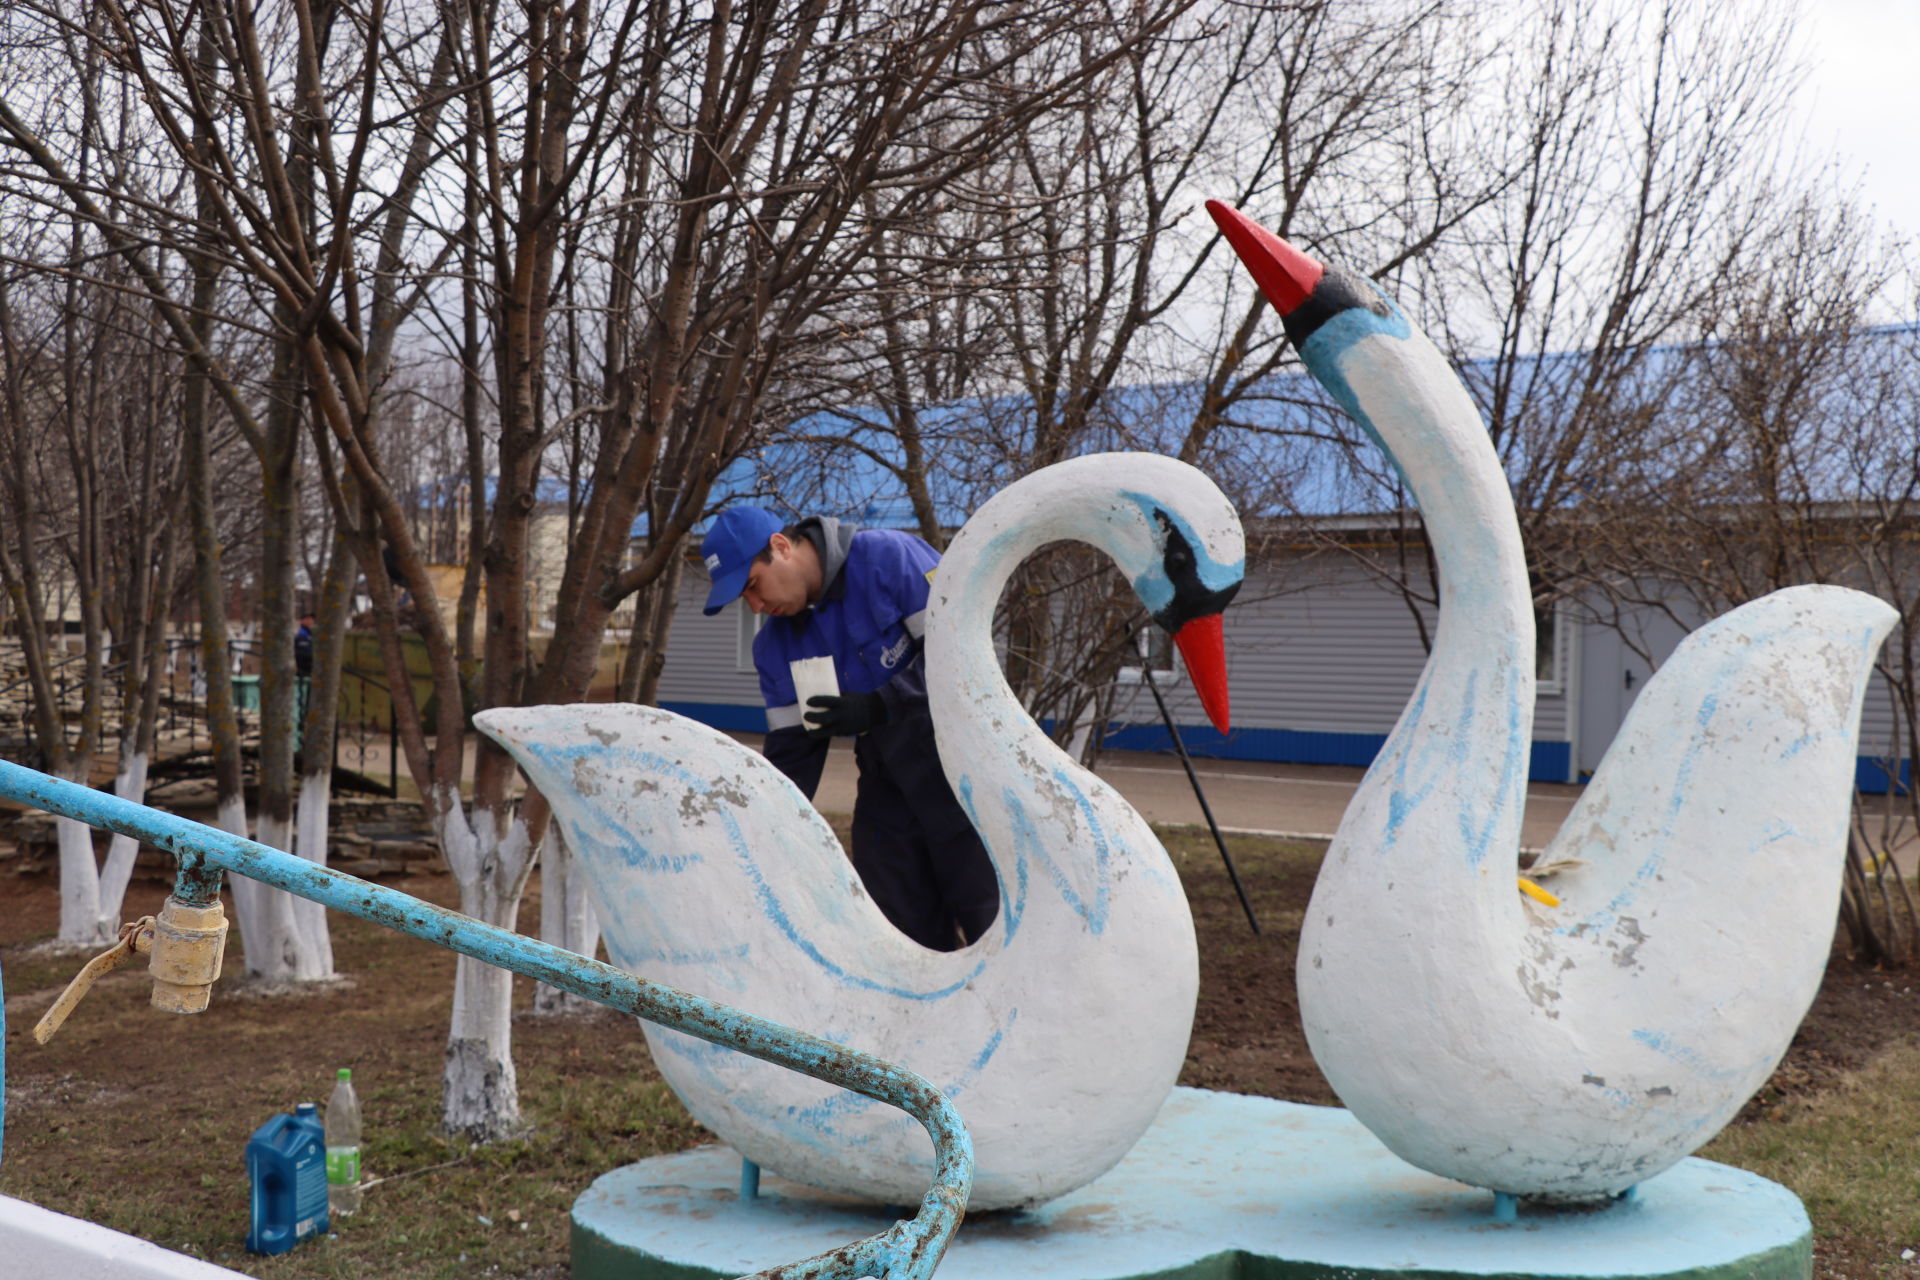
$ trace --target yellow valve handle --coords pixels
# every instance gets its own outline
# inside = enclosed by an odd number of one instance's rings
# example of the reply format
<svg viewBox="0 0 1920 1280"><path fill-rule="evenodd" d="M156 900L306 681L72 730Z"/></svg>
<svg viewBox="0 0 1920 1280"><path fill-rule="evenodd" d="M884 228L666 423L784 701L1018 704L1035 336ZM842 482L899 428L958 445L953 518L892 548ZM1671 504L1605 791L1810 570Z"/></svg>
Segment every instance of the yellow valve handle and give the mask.
<svg viewBox="0 0 1920 1280"><path fill-rule="evenodd" d="M1518 888L1525 895L1549 907L1556 907L1560 905L1560 899L1531 880L1524 877L1517 877Z"/></svg>
<svg viewBox="0 0 1920 1280"><path fill-rule="evenodd" d="M147 916L136 921L125 923L120 927L117 941L110 949L95 957L84 966L30 1032L37 1044L45 1045L60 1028L77 1005L99 979L128 961L135 953L146 954L151 951L154 935L155 917Z"/></svg>

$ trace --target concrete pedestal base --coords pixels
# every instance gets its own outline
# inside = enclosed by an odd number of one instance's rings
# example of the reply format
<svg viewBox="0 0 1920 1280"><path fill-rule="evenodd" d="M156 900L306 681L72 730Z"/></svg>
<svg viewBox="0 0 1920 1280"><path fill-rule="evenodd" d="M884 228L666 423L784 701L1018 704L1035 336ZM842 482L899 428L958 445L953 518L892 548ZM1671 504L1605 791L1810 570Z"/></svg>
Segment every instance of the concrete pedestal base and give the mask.
<svg viewBox="0 0 1920 1280"><path fill-rule="evenodd" d="M1120 1280L1131 1277L1259 1278L1459 1277L1739 1277L1743 1280L1804 1280L1811 1275L1811 1228L1800 1201L1783 1187L1740 1170L1693 1158L1641 1186L1634 1197L1597 1210L1549 1211L1522 1204L1514 1222L1497 1222L1493 1195L1416 1170L1391 1154L1344 1110L1178 1088L1144 1138L1119 1166L1089 1186L1034 1209L970 1216L938 1273L940 1280ZM814 1255L882 1229L907 1212L874 1208L765 1175L757 1200L740 1199L740 1160L728 1149L712 1146L640 1162L600 1177L573 1210L572 1280L726 1278Z"/></svg>

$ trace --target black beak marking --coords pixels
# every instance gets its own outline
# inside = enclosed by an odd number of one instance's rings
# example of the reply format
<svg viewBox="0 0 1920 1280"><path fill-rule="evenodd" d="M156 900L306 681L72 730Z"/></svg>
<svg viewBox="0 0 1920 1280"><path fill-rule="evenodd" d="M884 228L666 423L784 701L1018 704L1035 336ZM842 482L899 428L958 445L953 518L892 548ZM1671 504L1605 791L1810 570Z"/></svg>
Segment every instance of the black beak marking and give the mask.
<svg viewBox="0 0 1920 1280"><path fill-rule="evenodd" d="M1221 589L1209 589L1199 579L1197 556L1184 534L1163 511L1156 509L1154 515L1165 536L1164 567L1174 595L1169 604L1153 615L1153 620L1171 634L1176 634L1189 622L1196 618L1222 613L1240 589L1241 583L1237 581Z"/></svg>

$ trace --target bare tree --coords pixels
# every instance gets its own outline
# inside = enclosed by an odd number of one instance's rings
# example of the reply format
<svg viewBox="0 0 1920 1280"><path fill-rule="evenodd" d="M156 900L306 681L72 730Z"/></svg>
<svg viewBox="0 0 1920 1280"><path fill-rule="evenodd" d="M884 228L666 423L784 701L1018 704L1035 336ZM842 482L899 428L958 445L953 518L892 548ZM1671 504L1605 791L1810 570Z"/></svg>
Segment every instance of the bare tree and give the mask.
<svg viewBox="0 0 1920 1280"><path fill-rule="evenodd" d="M0 575L14 599L42 763L58 776L89 782L95 759L119 737L118 794L141 796L158 708L154 681L164 650L162 610L171 602L172 577L165 496L173 486L169 433L161 428L172 358L148 340L137 299L124 292L125 280L90 280L85 266L98 246L82 221L49 219L10 241L15 266L28 268L19 290L0 280L0 358L5 365L4 457L13 527L10 553L0 557ZM57 821L62 898L59 944L76 948L103 946L114 934L137 847L131 839L112 841L104 869L96 861L92 833L84 824ZM67 651L67 634L78 639L79 654Z"/></svg>
<svg viewBox="0 0 1920 1280"><path fill-rule="evenodd" d="M67 283L74 306L64 317L68 343L85 333L84 372L63 361L62 384L73 500L57 543L83 599L92 594L98 603L80 610L86 648L98 654L83 676L100 687L83 701L83 737L92 736L103 752L117 735L116 795L141 801L156 743L161 675L168 655L167 616L175 600L179 539L171 519L180 491L179 441L166 412L177 399L178 361L164 342L155 342L149 315L110 256L92 268L92 280L71 272ZM99 873L97 932L110 939L120 921L120 907L140 846L131 836L114 835ZM83 244L94 242L77 223L70 233ZM88 705L96 706L97 726L88 727ZM84 885L87 868L72 868Z"/></svg>
<svg viewBox="0 0 1920 1280"><path fill-rule="evenodd" d="M1666 351L1665 401L1633 423L1636 447L1600 477L1566 520L1564 570L1593 602L1622 614L1661 613L1684 629L1783 586L1828 581L1870 591L1900 609L1903 621L1881 652L1878 667L1889 702L1883 803L1858 802L1841 918L1859 955L1888 964L1920 957L1920 914L1888 852L1915 823L1911 787L1901 807L1900 761L1912 755L1916 720L1915 623L1920 617L1920 565L1912 546L1920 508L1920 385L1914 376L1920 337L1911 326L1875 327L1869 321L1900 277L1899 246L1886 244L1851 203L1816 191L1756 192L1766 233L1730 251L1713 302L1711 326L1702 341Z"/></svg>
<svg viewBox="0 0 1920 1280"><path fill-rule="evenodd" d="M1561 514L1592 489L1600 475L1647 450L1641 425L1665 403L1676 367L1660 358L1663 345L1691 339L1708 330L1729 258L1767 231L1763 201L1745 195L1781 164L1780 127L1797 70L1788 58L1794 23L1787 5L1762 20L1721 0L1668 0L1654 7L1548 4L1529 16L1512 46L1513 63L1499 79L1502 118L1522 123L1503 144L1514 180L1450 242L1418 264L1431 330L1456 360L1508 471L1543 605L1558 591ZM1398 476L1365 449L1358 454L1378 511L1407 507ZM1431 606L1435 583L1427 565L1396 577L1415 603Z"/></svg>
<svg viewBox="0 0 1920 1280"><path fill-rule="evenodd" d="M220 208L215 180L224 136L211 104L220 100L225 60L212 14L182 25L171 11L128 13L109 3L69 13L54 5L21 14L55 35L49 45L65 54L49 71L69 92L42 96L43 128L35 130L9 102L0 101L0 135L22 162L11 171L15 190L65 208L120 255L188 363L181 414L189 512L217 796L217 822L246 834L239 740L228 683L227 588L212 453L217 432L232 429L266 462L271 436L260 424L247 391L229 374L220 349L253 329L218 330L214 312L234 300L221 290L221 262L212 233ZM247 950L248 972L271 978L324 976L325 971L291 926L296 914L284 894L236 881L233 896ZM290 789L290 700L270 652L262 796L269 822L262 835L285 843ZM150 162L170 153L192 178L183 184L152 184ZM106 146L98 138L109 97L122 104ZM285 600L273 573L281 556L264 560L269 598ZM180 75L178 86L161 84L149 56ZM116 159L91 173L87 158L96 150ZM140 88L150 114L135 122L132 105ZM268 626L270 645L291 633ZM189 109L176 115L166 105L183 100ZM266 506L280 520L279 503Z"/></svg>
<svg viewBox="0 0 1920 1280"><path fill-rule="evenodd" d="M610 212L604 270L610 283L600 432L560 591L553 638L526 696L544 702L582 695L613 608L644 587L654 591L636 612L660 640L670 619L665 606L686 530L702 515L717 472L774 425L847 394L839 373L847 332L869 315L878 251L890 228L920 220L1041 114L1070 99L1180 10L1177 3L1110 15L1050 4L1016 12L972 3L922 5L884 14L827 4L753 15L735 26L652 21L638 41L645 73L620 119L621 206ZM630 530L641 515L648 535L644 554L627 563ZM502 474L515 452L502 434ZM496 685L482 699L499 702L507 691ZM494 537L507 528L495 504Z"/></svg>
<svg viewBox="0 0 1920 1280"><path fill-rule="evenodd" d="M0 444L12 538L0 538L0 574L16 619L32 693L35 734L45 769L56 776L85 783L100 722L98 644L90 644L78 743L69 740L64 701L56 689L55 665L64 662L64 646L49 647L47 630L48 608L41 556L45 455L37 443L56 438L62 419L70 426L78 413L67 404L73 359L70 349L81 326L60 326L61 308L45 307L33 341L21 332L8 287L0 282L0 376L4 376L4 418L0 418ZM98 946L107 937L91 831L84 823L57 822L62 900L58 944L75 948ZM66 332L67 358L47 350L59 332Z"/></svg>
<svg viewBox="0 0 1920 1280"><path fill-rule="evenodd" d="M367 580L406 757L472 915L511 922L543 823L537 808L515 820L507 757L482 745L471 802L461 795L463 696L458 639L441 612L384 433L397 337L416 303L454 309L426 330L459 336L468 463L493 465L472 487L487 616L477 638L480 704L567 699L583 693L612 610L669 571L719 469L825 383L809 368L838 337L878 237L980 167L1036 114L1059 106L1179 10L1178 2L1090 20L1072 5L925 4L883 13L824 1L755 9L543 2L507 12L467 3L400 11L300 0L264 9L222 2L188 9L100 0L101 27L73 22L52 2L35 10L50 23L85 32L140 98L153 162L190 175L190 200L135 236L4 102L0 125L57 202L97 225L134 266L190 362L188 426L204 432L214 398L260 458L266 486L269 663L277 668L286 600L285 433L305 395L334 519ZM462 965L449 1040L447 1124L485 1137L517 1123L502 975ZM529 528L550 446L583 421L580 501L552 641L534 663L525 608ZM212 320L272 336L286 354L266 388L242 387L219 361ZM564 261L609 338L604 366L592 371L550 345L577 308L555 309ZM433 672L434 724L413 703L402 650L401 591ZM142 251L157 239L194 265L187 299ZM630 563L630 530L645 511L648 546ZM433 283L457 265L472 288L464 294ZM286 698L268 689L269 734ZM1056 45L1075 59L1037 56Z"/></svg>
<svg viewBox="0 0 1920 1280"><path fill-rule="evenodd" d="M1150 448L1200 462L1249 499L1267 496L1248 468L1237 407L1285 357L1281 345L1255 328L1264 304L1240 294L1224 312L1206 313L1225 277L1211 236L1196 223L1201 195L1222 195L1255 205L1286 232L1338 238L1388 273L1443 236L1511 180L1507 172L1452 136L1475 75L1488 61L1463 8L1442 2L1359 7L1321 4L1199 8L1111 64L1080 98L1024 131L959 198L891 230L875 260L874 316L852 344L862 412L813 424L818 473L854 452L898 480L923 537L943 540L934 492L965 508L1016 476L1089 448ZM1089 756L1097 747L1138 610L1097 563L1065 551L1028 566L1003 601L1010 674L1026 706ZM790 455L777 462L789 488L798 488Z"/></svg>

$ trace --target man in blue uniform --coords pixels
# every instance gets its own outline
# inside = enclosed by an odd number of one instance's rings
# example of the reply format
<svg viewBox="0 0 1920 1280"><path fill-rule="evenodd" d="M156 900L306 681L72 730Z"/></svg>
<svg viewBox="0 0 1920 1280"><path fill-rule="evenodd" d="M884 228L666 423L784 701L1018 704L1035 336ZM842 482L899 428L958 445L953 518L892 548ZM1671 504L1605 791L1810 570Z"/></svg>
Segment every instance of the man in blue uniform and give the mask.
<svg viewBox="0 0 1920 1280"><path fill-rule="evenodd" d="M922 646L925 610L938 553L918 536L890 530L860 530L832 518L814 516L787 528L770 510L738 505L721 513L702 543L702 555L714 582L704 612L711 616L737 598L768 619L754 640L754 657L767 710L766 757L810 797L816 791L832 737L852 735L859 774L852 828L852 861L870 895L894 926L927 948L950 951L978 938L998 914L998 888L991 862L941 770L927 701ZM791 669L796 660L830 657L840 692L799 702Z"/></svg>

